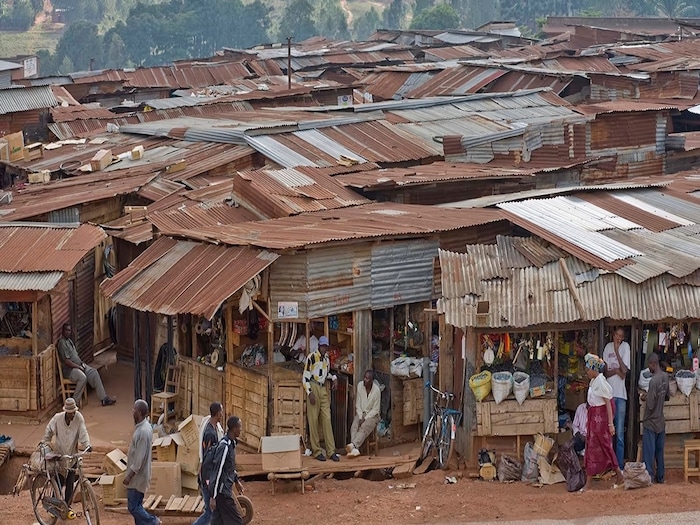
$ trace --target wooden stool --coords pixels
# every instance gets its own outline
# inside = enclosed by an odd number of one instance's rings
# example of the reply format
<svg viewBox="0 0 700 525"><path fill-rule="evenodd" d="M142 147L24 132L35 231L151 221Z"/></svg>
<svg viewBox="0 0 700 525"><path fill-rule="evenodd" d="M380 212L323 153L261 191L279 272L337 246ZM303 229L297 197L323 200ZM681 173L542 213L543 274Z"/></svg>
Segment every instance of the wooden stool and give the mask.
<svg viewBox="0 0 700 525"><path fill-rule="evenodd" d="M687 483L689 477L700 477L700 440L686 440L684 444L684 479ZM692 466L689 463L689 455L694 454L694 460Z"/></svg>
<svg viewBox="0 0 700 525"><path fill-rule="evenodd" d="M366 439L362 446L365 452L365 454L369 456L371 453L372 448L377 456L379 452L379 438L378 433L376 427L373 431Z"/></svg>
<svg viewBox="0 0 700 525"><path fill-rule="evenodd" d="M267 477L270 482L271 480L272 488L272 495L276 494L275 493L275 481L278 479L301 479L301 493L304 494L305 492L305 482L309 477L309 471L300 471L298 472L270 472Z"/></svg>

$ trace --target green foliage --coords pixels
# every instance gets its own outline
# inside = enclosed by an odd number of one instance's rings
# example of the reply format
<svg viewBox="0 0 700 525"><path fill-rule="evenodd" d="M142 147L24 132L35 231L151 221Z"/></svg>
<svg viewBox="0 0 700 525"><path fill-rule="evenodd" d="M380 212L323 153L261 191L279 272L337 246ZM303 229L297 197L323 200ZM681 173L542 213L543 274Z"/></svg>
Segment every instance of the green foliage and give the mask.
<svg viewBox="0 0 700 525"><path fill-rule="evenodd" d="M354 38L357 40L366 40L381 26L382 22L381 17L374 7L370 7L372 8L356 20L354 27Z"/></svg>
<svg viewBox="0 0 700 525"><path fill-rule="evenodd" d="M424 11L431 9L434 5L434 0L416 0L413 6L413 10L414 16Z"/></svg>
<svg viewBox="0 0 700 525"><path fill-rule="evenodd" d="M438 30L447 29L454 29L459 27L460 21L459 16L452 6L445 4L440 4L430 9L422 11L415 16L411 22L410 29Z"/></svg>
<svg viewBox="0 0 700 525"><path fill-rule="evenodd" d="M404 26L406 15L406 7L403 2L403 0L392 0L388 8L385 9L383 16L384 27L387 29L400 29Z"/></svg>
<svg viewBox="0 0 700 525"><path fill-rule="evenodd" d="M314 9L312 4L307 0L293 0L285 9L280 22L277 41L281 42L285 42L288 37L293 37L294 41L301 41L316 35L317 31L314 21Z"/></svg>
<svg viewBox="0 0 700 525"><path fill-rule="evenodd" d="M45 49L40 49L36 53L38 59L39 67L39 76L49 76L57 74L58 66L55 62L55 56L49 51Z"/></svg>
<svg viewBox="0 0 700 525"><path fill-rule="evenodd" d="M316 22L317 34L338 40L348 40L350 37L346 16L338 0L320 0L317 6Z"/></svg>
<svg viewBox="0 0 700 525"><path fill-rule="evenodd" d="M92 62L94 67L100 67L102 60L102 52L103 42L102 38L98 33L98 28L95 23L84 20L71 24L66 30L57 44L56 53L57 60L61 65L59 70L62 75L73 71L65 71L68 64L80 71L89 70Z"/></svg>
<svg viewBox="0 0 700 525"><path fill-rule="evenodd" d="M103 0L53 0L54 8L65 9L65 17L67 22L70 23L81 20L86 20L98 23L101 21L105 13L105 4Z"/></svg>
<svg viewBox="0 0 700 525"><path fill-rule="evenodd" d="M0 29L16 31L27 31L32 25L35 17L35 13L30 0L15 0L11 9L3 8L0 17Z"/></svg>

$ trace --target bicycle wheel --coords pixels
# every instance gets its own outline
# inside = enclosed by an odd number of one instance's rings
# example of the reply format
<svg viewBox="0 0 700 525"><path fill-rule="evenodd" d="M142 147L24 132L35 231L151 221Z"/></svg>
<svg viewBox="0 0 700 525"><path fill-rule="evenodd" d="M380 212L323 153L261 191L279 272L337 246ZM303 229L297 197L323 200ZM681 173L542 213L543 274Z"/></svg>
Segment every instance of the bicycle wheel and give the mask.
<svg viewBox="0 0 700 525"><path fill-rule="evenodd" d="M62 501L60 490L55 479L48 477L45 473L41 473L33 478L30 491L33 508L36 519L42 525L54 525L57 521L57 517L48 512L47 507L51 507L51 499Z"/></svg>
<svg viewBox="0 0 700 525"><path fill-rule="evenodd" d="M98 505L97 499L93 489L88 480L84 479L81 485L81 500L83 511L83 517L88 525L99 525L100 521Z"/></svg>
<svg viewBox="0 0 700 525"><path fill-rule="evenodd" d="M253 520L254 510L252 502L247 496L242 495L238 495L237 499L242 516L242 523L245 525L249 524Z"/></svg>
<svg viewBox="0 0 700 525"><path fill-rule="evenodd" d="M456 427L454 417L450 414L443 417L443 423L440 431L440 435L438 447L438 461L441 469L447 469L454 450L455 431Z"/></svg>
<svg viewBox="0 0 700 525"><path fill-rule="evenodd" d="M438 434L437 429L437 419L434 414L430 419L423 437L421 449L421 453L419 462L422 462L431 455L436 445L437 441L436 439Z"/></svg>

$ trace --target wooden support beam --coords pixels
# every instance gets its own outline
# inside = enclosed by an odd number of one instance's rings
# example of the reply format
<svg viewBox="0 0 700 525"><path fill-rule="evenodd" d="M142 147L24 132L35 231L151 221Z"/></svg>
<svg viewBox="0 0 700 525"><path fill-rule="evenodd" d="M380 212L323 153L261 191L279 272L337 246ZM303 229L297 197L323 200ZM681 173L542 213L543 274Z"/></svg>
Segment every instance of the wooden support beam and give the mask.
<svg viewBox="0 0 700 525"><path fill-rule="evenodd" d="M586 320L586 312L584 306L581 301L577 290L575 282L567 266L564 258L559 258L559 264L566 279L569 291L574 301L576 307L582 320Z"/></svg>

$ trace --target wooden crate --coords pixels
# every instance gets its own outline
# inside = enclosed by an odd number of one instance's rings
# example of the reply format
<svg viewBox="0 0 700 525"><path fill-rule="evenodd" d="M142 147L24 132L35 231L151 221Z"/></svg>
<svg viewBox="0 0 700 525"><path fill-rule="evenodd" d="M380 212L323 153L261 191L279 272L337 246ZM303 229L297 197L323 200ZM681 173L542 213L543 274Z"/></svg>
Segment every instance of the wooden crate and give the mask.
<svg viewBox="0 0 700 525"><path fill-rule="evenodd" d="M273 388L273 407L270 425L272 433L294 434L305 435L306 421L305 407L306 409L304 388L299 380L282 380L274 382Z"/></svg>
<svg viewBox="0 0 700 525"><path fill-rule="evenodd" d="M178 396L179 406L183 408L183 417L193 414L200 415L208 415L210 404L214 402L222 402L226 399L225 392L225 373L213 367L189 358L178 358L178 363L182 368L181 383Z"/></svg>
<svg viewBox="0 0 700 525"><path fill-rule="evenodd" d="M689 397L679 392L666 401L664 407L664 415L666 422L666 434L674 434L694 432L700 432L700 392L694 389ZM643 433L643 422L645 407L645 402L640 400L640 434Z"/></svg>
<svg viewBox="0 0 700 525"><path fill-rule="evenodd" d="M557 402L555 397L545 397L536 399L526 399L521 406L514 400L506 400L497 405L494 401L476 402L477 428L477 436L504 436L533 435L539 432L546 433L556 433L558 429Z"/></svg>
<svg viewBox="0 0 700 525"><path fill-rule="evenodd" d="M37 410L37 396L36 357L9 356L0 358L0 410L25 412Z"/></svg>
<svg viewBox="0 0 700 525"><path fill-rule="evenodd" d="M418 378L414 379L408 379L403 381L403 425L415 424L423 421L423 404L425 385L423 378Z"/></svg>
<svg viewBox="0 0 700 525"><path fill-rule="evenodd" d="M243 419L244 429L239 440L257 450L260 444L261 438L267 434L268 416L268 391L269 381L265 370L257 371L252 368L245 368L230 362L226 367L226 409L228 414L237 415Z"/></svg>

